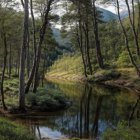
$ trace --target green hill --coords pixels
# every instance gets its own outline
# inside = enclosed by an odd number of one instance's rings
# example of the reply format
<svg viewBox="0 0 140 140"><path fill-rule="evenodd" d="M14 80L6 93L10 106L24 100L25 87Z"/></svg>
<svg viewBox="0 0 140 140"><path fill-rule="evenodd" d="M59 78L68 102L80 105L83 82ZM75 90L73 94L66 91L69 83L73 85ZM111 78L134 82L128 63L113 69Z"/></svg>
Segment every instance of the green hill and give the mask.
<svg viewBox="0 0 140 140"><path fill-rule="evenodd" d="M53 77L59 79L59 78L64 79L72 80L77 79L81 80L79 79L83 78L83 68L82 59L80 55L68 55L66 56L66 55L64 56L60 59L59 59L56 61L54 63L49 69L47 73L47 76L50 76L51 78Z"/></svg>

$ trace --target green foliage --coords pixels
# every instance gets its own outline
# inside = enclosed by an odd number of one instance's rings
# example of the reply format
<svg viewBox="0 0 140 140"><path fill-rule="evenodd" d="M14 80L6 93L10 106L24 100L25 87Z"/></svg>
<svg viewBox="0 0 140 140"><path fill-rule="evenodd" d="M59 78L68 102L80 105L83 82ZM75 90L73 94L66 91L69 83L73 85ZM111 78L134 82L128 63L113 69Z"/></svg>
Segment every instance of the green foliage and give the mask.
<svg viewBox="0 0 140 140"><path fill-rule="evenodd" d="M53 75L57 76L58 74L58 76L67 77L67 75L72 75L70 74L82 75L83 71L83 68L82 59L80 55L76 55L72 56L68 55L70 56L64 56L60 59L59 59L56 61L55 62L50 68L48 74L49 75L53 76Z"/></svg>
<svg viewBox="0 0 140 140"><path fill-rule="evenodd" d="M61 106L63 104L65 104L66 99L64 95L60 90L52 89L41 88L37 91L39 92L35 94L34 93L30 93L26 95L27 103L28 105L34 107L32 106L37 106L41 108L42 108L42 110L48 109L47 110L52 108L53 110L53 108Z"/></svg>
<svg viewBox="0 0 140 140"><path fill-rule="evenodd" d="M129 55L128 57L128 52L124 51L119 55L117 62L116 60L116 62L117 66L122 67L126 67L131 65L130 62Z"/></svg>
<svg viewBox="0 0 140 140"><path fill-rule="evenodd" d="M133 125L134 126L128 127L125 122L119 123L116 129L117 130L108 129L105 133L103 137L103 140L139 140L140 138L140 132L139 134L140 130L140 121L136 121Z"/></svg>
<svg viewBox="0 0 140 140"><path fill-rule="evenodd" d="M90 81L100 82L110 80L119 78L121 74L117 71L112 69L108 70L98 70L93 76L89 76L88 79Z"/></svg>
<svg viewBox="0 0 140 140"><path fill-rule="evenodd" d="M10 79L6 78L4 82L4 86L5 98L6 105L9 107L13 106L17 106L18 104L18 88L19 82L17 78L12 78Z"/></svg>
<svg viewBox="0 0 140 140"><path fill-rule="evenodd" d="M33 136L32 137L31 133L27 130L28 129L20 125L18 125L15 123L5 119L1 118L0 119L0 140L33 140L37 139Z"/></svg>

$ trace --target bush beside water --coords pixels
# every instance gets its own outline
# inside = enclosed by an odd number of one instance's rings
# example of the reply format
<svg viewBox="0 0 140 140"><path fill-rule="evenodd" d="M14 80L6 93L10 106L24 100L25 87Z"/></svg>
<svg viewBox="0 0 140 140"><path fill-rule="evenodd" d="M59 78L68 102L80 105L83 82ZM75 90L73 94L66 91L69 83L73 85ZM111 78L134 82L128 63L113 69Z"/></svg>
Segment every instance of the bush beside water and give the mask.
<svg viewBox="0 0 140 140"><path fill-rule="evenodd" d="M35 94L34 93L30 93L26 95L27 103L30 107L37 109L41 111L49 111L47 110L56 111L54 110L59 109L64 108L68 106L68 102L66 98L62 92L58 90L54 89L45 88L41 88L37 91L39 92Z"/></svg>

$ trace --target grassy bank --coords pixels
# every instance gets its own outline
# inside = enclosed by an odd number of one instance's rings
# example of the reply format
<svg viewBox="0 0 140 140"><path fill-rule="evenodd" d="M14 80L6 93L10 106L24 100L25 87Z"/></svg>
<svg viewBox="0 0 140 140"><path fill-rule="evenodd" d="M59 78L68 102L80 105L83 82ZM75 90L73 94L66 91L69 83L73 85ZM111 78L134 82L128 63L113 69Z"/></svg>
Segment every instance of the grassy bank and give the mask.
<svg viewBox="0 0 140 140"><path fill-rule="evenodd" d="M124 65L119 66L119 64L121 64L120 60L118 60L115 66L110 66L107 68L103 70L100 69L95 66L93 66L93 75L91 75L86 78L85 77L83 73L83 66L82 61L80 55L76 55L72 56L65 56L55 62L49 69L45 77L49 80L53 80L57 79L58 80L82 82L84 82L86 81L99 83L113 86L122 87L136 89L134 90L140 91L140 78L138 78L137 74L134 68L131 66L128 67L126 64ZM128 62L130 61L126 62L124 63L130 63Z"/></svg>
<svg viewBox="0 0 140 140"><path fill-rule="evenodd" d="M140 138L140 133L139 135L140 127L140 121L138 120L139 121L134 121L132 126L128 127L126 122L122 122L118 124L118 126L114 129L108 129L105 133L103 137L103 140L139 140Z"/></svg>
<svg viewBox="0 0 140 140"><path fill-rule="evenodd" d="M52 88L44 86L45 87L39 87L37 93L35 94L30 91L29 92L25 97L27 114L29 113L27 112L37 111L38 113L38 111L42 112L47 111L51 111L60 110L66 108L70 104L69 102L64 95L60 90L56 90ZM18 91L19 81L17 77L11 77L10 79L7 77L5 77L4 85L4 89L5 101L6 105L8 108L8 112L6 112L1 109L2 107L2 105L0 105L0 108L1 112L8 114L10 110L11 113L18 113L19 99L19 93Z"/></svg>
<svg viewBox="0 0 140 140"><path fill-rule="evenodd" d="M106 76L109 70L110 74L109 72L110 75L114 74L115 75L116 73L116 78L115 76L109 79L104 79L103 81L99 81L102 83L108 85L115 86L119 87L130 88L139 92L140 90L140 78L138 77L134 68L116 68L118 69L108 70L101 70L95 73L95 76L93 76L93 81L95 80L94 77L99 78L101 77L99 76L105 77L106 77Z"/></svg>
<svg viewBox="0 0 140 140"><path fill-rule="evenodd" d="M83 75L83 66L81 58L81 56L77 55L72 56L68 55L70 56L64 56L60 59L56 61L55 62L49 69L46 75L46 78L49 79L49 78L52 79L58 79L70 81L84 81L85 79L85 77Z"/></svg>
<svg viewBox="0 0 140 140"><path fill-rule="evenodd" d="M15 123L3 118L0 118L0 140L36 140L36 139L28 130L28 129L20 125Z"/></svg>

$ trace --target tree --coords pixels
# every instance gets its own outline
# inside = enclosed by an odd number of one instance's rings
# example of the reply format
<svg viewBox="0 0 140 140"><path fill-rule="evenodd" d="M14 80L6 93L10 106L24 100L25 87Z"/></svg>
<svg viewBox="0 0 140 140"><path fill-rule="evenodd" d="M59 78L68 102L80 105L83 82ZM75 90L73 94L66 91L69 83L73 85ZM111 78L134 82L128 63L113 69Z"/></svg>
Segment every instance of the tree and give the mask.
<svg viewBox="0 0 140 140"><path fill-rule="evenodd" d="M134 38L135 44L137 51L137 55L140 56L140 52L139 47L138 37L135 25L135 13L134 0L132 0L132 11L133 19L131 16L131 12L128 0L125 0L127 6L129 17L130 24ZM139 21L138 20L138 22L139 22Z"/></svg>
<svg viewBox="0 0 140 140"><path fill-rule="evenodd" d="M34 58L32 67L30 75L27 81L26 87L25 90L26 94L28 92L31 85L33 82L33 92L36 92L37 90L37 89L39 82L39 68L41 56L42 46L43 40L44 42L44 37L46 30L47 27L49 23L49 16L51 5L53 1L54 0L49 0L45 5L43 13L41 14L42 16L42 21L43 19L42 23L43 22L41 27L40 28L39 37L39 41L37 45L36 43L35 22L33 10L33 5L32 1L30 1L31 13L32 19L33 31L34 53ZM33 81L34 79L34 83Z"/></svg>
<svg viewBox="0 0 140 140"><path fill-rule="evenodd" d="M129 44L128 36L122 21L121 18L120 13L120 9L119 2L120 1L116 0L116 3L118 15L120 24L125 38L125 45L127 49L130 59L130 60L132 64L136 70L139 77L140 77L140 71L135 61L134 60L133 56L130 49Z"/></svg>
<svg viewBox="0 0 140 140"><path fill-rule="evenodd" d="M2 104L5 111L7 108L5 104L4 97L4 91L3 87L5 74L7 59L7 42L6 35L4 31L2 31L2 38L4 45L4 54L3 67L1 79L1 87L0 85L2 99Z"/></svg>
<svg viewBox="0 0 140 140"><path fill-rule="evenodd" d="M10 19L11 21L12 14L16 13L15 12L12 8L10 10L9 6L10 8L13 1L12 0L8 1L4 1L2 0L0 3L0 10L1 14L0 21L0 31L1 39L3 43L2 42L3 49L3 53L2 57L3 55L2 73L1 78L0 89L2 100L2 104L4 109L6 110L7 108L5 103L4 94L4 89L5 73L7 64L8 48L8 33L9 27L8 23Z"/></svg>
<svg viewBox="0 0 140 140"><path fill-rule="evenodd" d="M95 5L95 0L93 0L91 1L92 5L93 18L91 19L93 19L93 23L94 35L95 39L96 53L97 58L99 66L99 67L103 69L104 68L103 57L102 56L100 44L99 35L98 23L97 18L97 13Z"/></svg>
<svg viewBox="0 0 140 140"><path fill-rule="evenodd" d="M20 55L20 68L19 83L20 81L19 86L19 108L21 111L25 111L25 67L26 55L26 51L28 44L28 25L29 19L28 4L28 0L24 0L24 17L23 32L22 43Z"/></svg>

